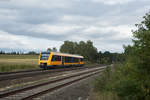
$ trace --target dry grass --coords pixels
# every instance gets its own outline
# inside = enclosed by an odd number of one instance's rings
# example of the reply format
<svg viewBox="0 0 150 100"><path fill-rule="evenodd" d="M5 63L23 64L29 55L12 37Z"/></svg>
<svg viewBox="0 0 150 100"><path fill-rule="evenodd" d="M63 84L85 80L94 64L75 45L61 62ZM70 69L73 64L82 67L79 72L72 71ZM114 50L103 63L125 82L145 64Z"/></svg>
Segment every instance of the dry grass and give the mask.
<svg viewBox="0 0 150 100"><path fill-rule="evenodd" d="M0 55L0 72L2 72L15 71L27 69L31 69L38 68L38 64L37 66L38 62L38 55Z"/></svg>
<svg viewBox="0 0 150 100"><path fill-rule="evenodd" d="M0 59L0 65L3 64L10 65L15 64L20 65L24 64L29 65L37 65L38 59Z"/></svg>
<svg viewBox="0 0 150 100"><path fill-rule="evenodd" d="M0 57L0 59L38 59L38 56L40 55L13 55L1 54Z"/></svg>

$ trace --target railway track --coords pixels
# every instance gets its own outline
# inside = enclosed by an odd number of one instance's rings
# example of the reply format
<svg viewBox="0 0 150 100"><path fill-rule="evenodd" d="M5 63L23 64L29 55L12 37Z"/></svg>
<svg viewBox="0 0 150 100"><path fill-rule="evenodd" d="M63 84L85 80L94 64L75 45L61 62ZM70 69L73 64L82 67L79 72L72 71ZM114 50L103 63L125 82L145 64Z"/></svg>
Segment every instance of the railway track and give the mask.
<svg viewBox="0 0 150 100"><path fill-rule="evenodd" d="M66 68L68 67L64 68L55 69L45 70L39 69L35 70L21 71L15 72L1 73L0 74L0 83L2 81L9 80L18 79L26 77L32 77L30 76L34 77L34 76L47 74L59 72L66 71L74 70L87 68L91 68L91 66L90 66L86 67L82 67L84 66L80 67L74 67ZM93 68L94 67L96 66L92 66Z"/></svg>
<svg viewBox="0 0 150 100"><path fill-rule="evenodd" d="M100 67L96 68L87 69L83 71L73 73L59 79L52 80L31 86L16 90L4 93L1 93L0 95L0 99L7 100L13 100L11 99L20 100L24 100L36 98L43 95L44 94L49 93L64 87L72 84L89 77L99 73L105 69L105 65L104 67Z"/></svg>

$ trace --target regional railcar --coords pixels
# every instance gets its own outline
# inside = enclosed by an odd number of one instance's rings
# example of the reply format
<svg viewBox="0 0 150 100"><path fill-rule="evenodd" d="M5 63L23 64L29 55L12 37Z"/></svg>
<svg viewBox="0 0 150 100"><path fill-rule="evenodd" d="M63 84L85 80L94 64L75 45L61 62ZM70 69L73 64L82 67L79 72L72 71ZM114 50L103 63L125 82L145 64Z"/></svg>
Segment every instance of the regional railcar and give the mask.
<svg viewBox="0 0 150 100"><path fill-rule="evenodd" d="M57 52L41 52L40 54L38 63L40 67L45 69L56 66L75 66L73 65L77 66L81 66L84 65L83 57L84 58L83 56L69 54Z"/></svg>

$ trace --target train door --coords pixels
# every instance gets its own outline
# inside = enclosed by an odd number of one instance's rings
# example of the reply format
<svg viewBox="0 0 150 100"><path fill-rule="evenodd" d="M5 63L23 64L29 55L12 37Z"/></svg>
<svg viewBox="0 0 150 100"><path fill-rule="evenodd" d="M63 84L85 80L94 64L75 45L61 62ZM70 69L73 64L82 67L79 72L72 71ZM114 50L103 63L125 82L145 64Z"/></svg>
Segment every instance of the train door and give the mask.
<svg viewBox="0 0 150 100"><path fill-rule="evenodd" d="M63 57L62 55L62 65L64 65L65 59L64 55Z"/></svg>

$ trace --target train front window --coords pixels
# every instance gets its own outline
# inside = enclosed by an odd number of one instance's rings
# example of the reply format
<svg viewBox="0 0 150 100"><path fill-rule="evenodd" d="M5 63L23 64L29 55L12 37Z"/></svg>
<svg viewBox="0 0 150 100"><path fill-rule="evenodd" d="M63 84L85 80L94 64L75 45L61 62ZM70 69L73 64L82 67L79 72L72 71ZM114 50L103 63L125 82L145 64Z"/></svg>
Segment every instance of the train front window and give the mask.
<svg viewBox="0 0 150 100"><path fill-rule="evenodd" d="M50 53L41 53L41 57L40 60L48 60Z"/></svg>

